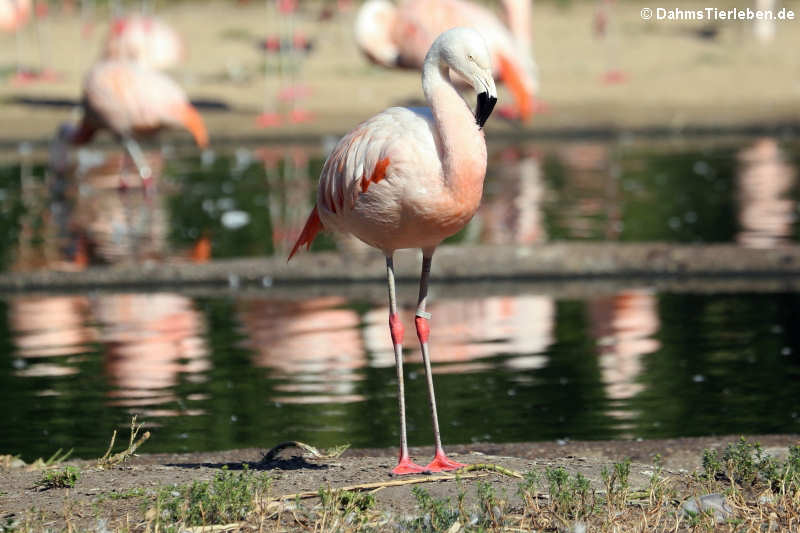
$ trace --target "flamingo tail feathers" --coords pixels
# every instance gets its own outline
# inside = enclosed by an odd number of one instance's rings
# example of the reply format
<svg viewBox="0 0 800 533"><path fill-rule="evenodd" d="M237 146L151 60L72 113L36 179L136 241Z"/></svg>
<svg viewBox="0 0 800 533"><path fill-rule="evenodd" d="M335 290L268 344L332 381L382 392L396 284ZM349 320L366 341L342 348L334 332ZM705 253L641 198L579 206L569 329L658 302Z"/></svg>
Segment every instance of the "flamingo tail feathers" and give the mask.
<svg viewBox="0 0 800 533"><path fill-rule="evenodd" d="M318 211L316 205L311 212L300 235L295 243L287 260L288 263L302 245L306 245L307 249L309 248L316 235L324 228L318 214Z"/></svg>

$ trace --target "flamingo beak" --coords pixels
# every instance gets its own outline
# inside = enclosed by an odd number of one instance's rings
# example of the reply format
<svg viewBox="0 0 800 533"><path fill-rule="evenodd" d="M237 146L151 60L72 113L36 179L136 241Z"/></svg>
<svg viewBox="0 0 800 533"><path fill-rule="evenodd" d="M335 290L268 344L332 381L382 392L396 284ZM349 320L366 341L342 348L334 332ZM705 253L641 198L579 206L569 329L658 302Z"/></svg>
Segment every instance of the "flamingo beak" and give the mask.
<svg viewBox="0 0 800 533"><path fill-rule="evenodd" d="M490 96L488 92L480 92L477 97L477 105L475 114L477 123L481 129L482 128L490 116L497 101L497 96Z"/></svg>

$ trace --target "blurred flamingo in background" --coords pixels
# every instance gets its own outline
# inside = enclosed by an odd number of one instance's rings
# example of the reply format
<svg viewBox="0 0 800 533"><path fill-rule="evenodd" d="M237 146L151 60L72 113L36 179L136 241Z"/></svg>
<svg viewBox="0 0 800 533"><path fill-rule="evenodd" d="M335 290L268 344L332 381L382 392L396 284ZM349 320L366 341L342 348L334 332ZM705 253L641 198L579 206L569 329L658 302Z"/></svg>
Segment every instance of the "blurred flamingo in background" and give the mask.
<svg viewBox="0 0 800 533"><path fill-rule="evenodd" d="M619 35L614 22L614 12L616 4L616 0L598 0L593 19L593 32L595 37L603 41L605 45L606 57L606 65L605 70L602 76L602 83L609 85L624 83L628 80L627 74L618 67L619 50Z"/></svg>
<svg viewBox="0 0 800 533"><path fill-rule="evenodd" d="M40 79L51 80L56 77L50 70L43 67L37 70L22 66L22 52L23 48L21 30L29 21L33 13L31 0L0 0L0 32L13 32L15 36L16 73L14 77L14 83L25 83ZM36 40L40 57L40 61L43 65L42 41L40 27L36 25ZM36 9L40 17L47 14L47 4L39 4L43 9Z"/></svg>
<svg viewBox="0 0 800 533"><path fill-rule="evenodd" d="M110 30L103 47L103 58L127 60L140 63L152 68L162 70L174 67L183 60L185 53L185 48L180 37L177 32L161 19L151 16L135 14L118 18L112 22Z"/></svg>
<svg viewBox="0 0 800 533"><path fill-rule="evenodd" d="M127 61L105 60L94 65L87 75L84 83L83 106L83 117L77 128L70 124L62 124L59 128L57 140L59 145L65 142L75 145L87 144L100 129L108 129L121 142L137 168L143 184L147 189L151 185L152 172L135 138L152 135L165 128L174 127L185 128L193 135L198 147L205 148L208 143L208 134L202 118L196 109L192 106L183 90L171 79L164 74Z"/></svg>
<svg viewBox="0 0 800 533"><path fill-rule="evenodd" d="M422 87L430 109L390 108L364 122L339 142L323 166L315 205L289 257L293 256L302 244L309 246L322 227L352 234L383 252L386 258L389 304L389 326L394 347L397 372L401 438L399 462L392 472L398 474L458 469L463 465L447 458L441 444L428 346L430 314L426 310L428 279L434 251L445 238L458 232L474 215L480 204L487 162L486 143L481 129L492 112L497 96L491 68L491 55L484 40L477 31L467 28L453 28L436 38L425 59L422 71ZM435 459L424 468L409 459L406 435L402 343L404 329L398 312L395 294L393 259L394 250L421 247L423 255L420 289L415 321L425 367L435 443ZM448 68L469 82L479 95L475 116L449 80Z"/></svg>
<svg viewBox="0 0 800 533"><path fill-rule="evenodd" d="M397 6L386 0L369 0L363 4L356 17L355 30L356 43L371 61L386 67L421 68L427 51L437 36L448 29L458 26L466 26L476 28L485 39L490 51L495 70L494 75L508 87L514 97L514 106L500 111L504 116L526 120L535 112L544 109L534 97L539 90L538 70L531 51L530 14L529 0L504 0L505 12L509 25L505 25L501 20L485 7L463 0L404 0Z"/></svg>
<svg viewBox="0 0 800 533"><path fill-rule="evenodd" d="M30 17L31 11L31 4L30 0L0 0L0 30L7 32L14 32L26 24Z"/></svg>

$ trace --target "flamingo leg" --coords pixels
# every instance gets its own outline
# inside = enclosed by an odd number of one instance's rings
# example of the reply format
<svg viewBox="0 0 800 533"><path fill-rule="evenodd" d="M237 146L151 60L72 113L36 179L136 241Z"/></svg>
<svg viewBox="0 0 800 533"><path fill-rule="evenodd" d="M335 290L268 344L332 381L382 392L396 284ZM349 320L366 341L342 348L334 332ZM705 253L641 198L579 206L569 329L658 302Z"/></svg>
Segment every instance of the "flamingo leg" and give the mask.
<svg viewBox="0 0 800 533"><path fill-rule="evenodd" d="M408 451L406 425L406 418L404 394L404 385L403 364L402 345L404 329L398 314L397 309L393 260L392 256L387 256L386 260L387 270L387 278L390 308L389 325L394 348L398 383L398 402L400 419L401 442L398 465L391 472L396 475L424 472L426 469L414 463L410 459Z"/></svg>
<svg viewBox="0 0 800 533"><path fill-rule="evenodd" d="M152 172L138 143L132 137L122 137L122 143L137 168L143 187L148 191L152 183Z"/></svg>
<svg viewBox="0 0 800 533"><path fill-rule="evenodd" d="M420 343L425 369L435 442L435 457L424 469L428 471L435 472L453 470L466 466L450 459L446 455L442 447L437 412L428 345L428 341L430 329L428 323L431 315L426 312L428 282L432 260L432 255L423 255L418 304L415 320L416 330Z"/></svg>

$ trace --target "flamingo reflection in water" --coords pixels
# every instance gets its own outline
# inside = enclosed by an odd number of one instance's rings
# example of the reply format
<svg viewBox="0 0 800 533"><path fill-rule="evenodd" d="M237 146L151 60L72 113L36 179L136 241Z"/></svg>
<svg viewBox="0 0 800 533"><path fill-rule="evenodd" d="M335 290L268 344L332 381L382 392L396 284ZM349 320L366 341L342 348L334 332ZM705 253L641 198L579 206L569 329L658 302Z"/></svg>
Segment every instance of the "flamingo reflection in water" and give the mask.
<svg viewBox="0 0 800 533"><path fill-rule="evenodd" d="M486 185L485 197L476 216L481 229L480 242L486 244L509 244L530 245L543 242L547 239L547 233L543 223L542 207L545 197L546 187L543 181L543 172L539 155L531 148L508 148L499 154L499 161L495 162L493 180Z"/></svg>
<svg viewBox="0 0 800 533"><path fill-rule="evenodd" d="M777 141L773 138L760 138L750 146L742 150L739 155L739 168L737 179L738 218L740 229L736 237L737 242L745 246L756 248L767 248L789 243L793 234L793 224L795 220L795 202L789 195L795 185L796 172L788 163Z"/></svg>
<svg viewBox="0 0 800 533"><path fill-rule="evenodd" d="M555 302L551 297L542 295L523 295L519 296L494 296L479 298L436 300L431 303L431 312L437 314L437 335L430 340L432 349L437 352L437 365L433 367L434 373L461 373L485 371L493 366L490 358L498 354L512 355L502 364L516 370L537 369L546 363L546 358L543 354L553 341L555 318ZM385 337L385 309L373 309L365 315L364 339L366 347L373 356L373 365L390 367L394 364L393 345ZM415 343L404 340L404 348L410 351L409 361L422 362L421 353ZM401 310L400 317L404 320L413 318L415 310Z"/></svg>
<svg viewBox="0 0 800 533"><path fill-rule="evenodd" d="M241 299L238 305L239 318L247 332L248 344L255 353L254 365L272 369L287 382L275 388L288 394L273 399L285 403L334 403L364 401L363 396L355 393L355 382L361 379L361 371L367 364L364 345L359 328L359 316L354 310L345 308L346 300L338 296L298 301L280 301L269 299Z"/></svg>
<svg viewBox="0 0 800 533"><path fill-rule="evenodd" d="M117 172L124 158L122 154L103 155L97 152L80 151L77 163L53 171L51 189L54 196L51 203L55 226L54 231L58 236L58 244L67 261L72 261L76 268L83 268L94 263L112 264L166 259L170 255L167 239L169 228L168 213L165 205L166 199L163 195L144 196L135 194L119 194L117 188L119 177ZM153 152L147 156L147 163L155 178L161 175L164 162L162 154Z"/></svg>
<svg viewBox="0 0 800 533"><path fill-rule="evenodd" d="M10 327L17 355L22 359L15 374L22 377L65 376L79 373L77 363L84 359L85 354L93 351L98 338L98 330L91 324L89 298L82 296L23 296L9 298ZM40 391L40 394L51 394L55 391Z"/></svg>
<svg viewBox="0 0 800 533"><path fill-rule="evenodd" d="M174 293L155 293L151 294L132 294L100 295L93 299L92 310L100 332L98 341L105 347L104 369L112 388L109 393L111 405L130 407L151 417L204 414L200 409L168 408L163 405L181 400L174 389L183 380L204 380L203 373L210 369L205 333L205 322L190 299Z"/></svg>
<svg viewBox="0 0 800 533"><path fill-rule="evenodd" d="M628 289L609 297L600 297L589 300L588 305L592 336L597 341L603 383L606 390L607 397L613 400L628 400L643 390L643 385L637 382L637 378L642 372L642 356L658 351L662 345L655 337L661 326L658 310L658 301L654 292L648 289ZM614 410L608 414L620 418L632 418L634 413L623 410Z"/></svg>
<svg viewBox="0 0 800 533"><path fill-rule="evenodd" d="M294 243L296 236L302 229L308 213L312 206L312 192L315 188L309 177L310 151L308 147L292 145L288 146L264 146L254 151L254 156L263 163L266 179L266 185L269 191L268 199L271 218L272 236L276 254L282 255L288 253Z"/></svg>

